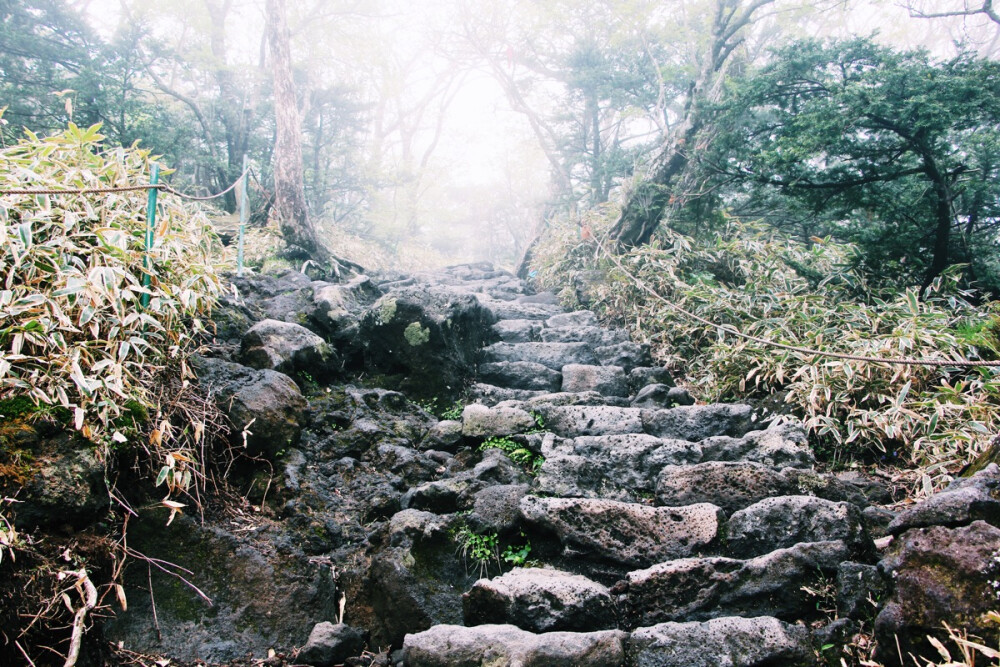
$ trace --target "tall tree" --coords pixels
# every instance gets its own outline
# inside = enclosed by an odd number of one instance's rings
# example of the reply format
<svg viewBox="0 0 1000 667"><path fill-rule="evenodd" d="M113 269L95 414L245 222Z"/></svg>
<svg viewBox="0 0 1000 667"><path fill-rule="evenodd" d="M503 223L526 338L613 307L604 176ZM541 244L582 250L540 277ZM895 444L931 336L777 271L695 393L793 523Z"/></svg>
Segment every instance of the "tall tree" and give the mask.
<svg viewBox="0 0 1000 667"><path fill-rule="evenodd" d="M648 242L670 206L685 199L678 186L682 184L692 151L699 149L699 140L709 121L711 105L719 99L726 70L735 51L743 44L747 30L762 9L776 0L715 0L708 40L698 57L700 65L695 76L691 79L680 119L675 124L649 165L646 177L629 192L621 213L610 234L623 246L635 246Z"/></svg>
<svg viewBox="0 0 1000 667"><path fill-rule="evenodd" d="M287 23L285 0L266 0L267 32L274 86L274 105L276 128L276 139L273 157L275 192L274 211L286 242L302 249L309 255L321 260L329 260L329 253L319 240L309 217L305 199L301 139L301 125L291 63L290 34Z"/></svg>
<svg viewBox="0 0 1000 667"><path fill-rule="evenodd" d="M729 133L717 142L715 167L726 175L780 190L833 221L833 227L864 243L873 270L881 263L913 276L925 290L951 263L972 261L977 253L969 245L997 226L998 170L1000 139L1000 63L965 55L937 64L923 51L897 52L861 39L835 43L799 42L777 52L773 63L748 79L741 91L726 103Z"/></svg>

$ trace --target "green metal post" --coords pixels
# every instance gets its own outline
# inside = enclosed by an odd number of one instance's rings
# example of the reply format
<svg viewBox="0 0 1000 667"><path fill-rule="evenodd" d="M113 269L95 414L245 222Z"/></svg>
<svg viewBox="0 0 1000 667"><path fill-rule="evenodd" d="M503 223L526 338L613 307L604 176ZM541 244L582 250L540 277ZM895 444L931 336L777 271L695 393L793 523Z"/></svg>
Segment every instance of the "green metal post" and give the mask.
<svg viewBox="0 0 1000 667"><path fill-rule="evenodd" d="M243 167L242 184L240 196L240 219L238 241L237 272L237 276L243 276L244 246L244 241L245 229L247 218L248 194L248 156L245 154L243 158Z"/></svg>
<svg viewBox="0 0 1000 667"><path fill-rule="evenodd" d="M152 271L151 252L154 244L155 224L158 188L150 187L148 192L147 209L147 225L145 243L144 274L142 283L145 288L151 287L151 275ZM150 186L158 185L159 171L158 165L153 164L151 170ZM141 295L141 301L143 308L148 308L150 297L148 292Z"/></svg>

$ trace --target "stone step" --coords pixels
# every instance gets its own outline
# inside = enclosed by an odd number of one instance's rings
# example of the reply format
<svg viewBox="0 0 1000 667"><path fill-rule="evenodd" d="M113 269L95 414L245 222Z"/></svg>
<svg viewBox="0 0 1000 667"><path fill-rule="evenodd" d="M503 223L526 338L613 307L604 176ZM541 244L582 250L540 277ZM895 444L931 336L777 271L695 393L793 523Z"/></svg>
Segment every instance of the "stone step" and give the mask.
<svg viewBox="0 0 1000 667"><path fill-rule="evenodd" d="M608 588L581 575L548 568L517 568L494 579L480 579L463 597L464 623L469 626L488 624L510 624L531 632L571 631L576 632L616 629L618 625L615 603Z"/></svg>
<svg viewBox="0 0 1000 667"><path fill-rule="evenodd" d="M769 665L785 667L803 667L817 664L810 632L805 627L782 622L772 617L765 616L753 618L719 618L702 623L664 623L635 630L628 638L626 645L626 664L647 667L751 667Z"/></svg>
<svg viewBox="0 0 1000 667"><path fill-rule="evenodd" d="M785 623L773 617L764 616L752 618L732 617L720 618L701 623L665 623L637 629L631 633L615 630L588 632L556 632L532 633L511 625L482 625L471 627L452 625L438 625L424 631L406 635L402 651L402 664L408 667L470 667L484 665L531 667L716 667L752 667L766 665L780 665L784 667L803 667L816 664L812 634L804 626Z"/></svg>
<svg viewBox="0 0 1000 667"><path fill-rule="evenodd" d="M777 469L789 467L810 468L815 460L804 441L804 434L799 426L786 424L760 431L753 431L740 438L721 436L708 438L699 442L634 433L553 439L553 446L542 452L545 461L537 477L538 490L551 495L565 497L605 498L630 502L651 501L654 497L660 473L667 466L678 466L701 463L707 460L752 460Z"/></svg>
<svg viewBox="0 0 1000 667"><path fill-rule="evenodd" d="M483 665L538 667L611 667L625 664L625 641L628 635L618 630L612 630L587 633L564 632L532 633L510 625L483 625L472 627L452 625L437 625L425 631L406 635L402 648L403 664L407 667L470 667Z"/></svg>
<svg viewBox="0 0 1000 667"><path fill-rule="evenodd" d="M520 512L527 525L534 530L557 539L563 551L563 557L569 560L605 564L612 569L646 567L669 559L685 557L718 549L717 540L725 517L717 506L706 503L677 507L652 507L640 504L597 499L569 498L546 498L527 496L520 500Z"/></svg>
<svg viewBox="0 0 1000 667"><path fill-rule="evenodd" d="M792 622L802 619L815 621L821 614L816 607L818 600L816 592L835 579L841 563L851 560L851 549L842 541L799 544L748 560L719 557L681 558L659 563L647 568L630 572L614 588L624 628L634 628L665 622L700 621L726 616L773 616Z"/></svg>
<svg viewBox="0 0 1000 667"><path fill-rule="evenodd" d="M557 305L551 305L543 303L527 303L520 301L506 301L486 297L479 299L481 305L491 311L497 320L537 320L544 321L551 317L562 313L562 308Z"/></svg>
<svg viewBox="0 0 1000 667"><path fill-rule="evenodd" d="M580 436L643 433L665 438L699 441L716 436L741 437L750 431L752 424L750 420L751 409L744 405L718 404L698 406L682 406L674 408L655 410L627 407L614 407L607 405L561 405L546 402L543 398L535 398L531 407L543 415L546 428L563 437L571 438Z"/></svg>
<svg viewBox="0 0 1000 667"><path fill-rule="evenodd" d="M537 320L521 319L508 319L499 321L492 326L493 333L499 338L501 342L512 343L541 342L542 323Z"/></svg>
<svg viewBox="0 0 1000 667"><path fill-rule="evenodd" d="M543 391L547 393L560 391L564 384L563 375L560 371L552 369L545 365L529 361L502 361L498 362L483 363L478 366L478 377L481 382L507 388L537 391Z"/></svg>
<svg viewBox="0 0 1000 667"><path fill-rule="evenodd" d="M562 367L561 376L561 391L569 393L595 391L602 395L624 397L629 396L629 388L627 376L623 368L619 366L609 366L574 364L568 364Z"/></svg>
<svg viewBox="0 0 1000 667"><path fill-rule="evenodd" d="M797 468L786 468L779 470L752 461L710 461L691 465L667 465L661 471L656 485L655 500L660 505L675 506L706 502L716 504L730 514L768 498L779 496L809 495L837 502L846 501L863 508L869 504L859 489L833 476Z"/></svg>
<svg viewBox="0 0 1000 667"><path fill-rule="evenodd" d="M584 343L554 343L531 342L527 343L498 343L482 348L482 362L529 362L541 364L555 371L561 371L562 367L568 364L597 364L597 358L592 347Z"/></svg>
<svg viewBox="0 0 1000 667"><path fill-rule="evenodd" d="M510 402L520 404L526 404L529 399L546 395L550 392L507 388L483 383L475 383L468 389L469 399L487 406L494 406L501 403Z"/></svg>
<svg viewBox="0 0 1000 667"><path fill-rule="evenodd" d="M541 328L538 332L539 339L544 342L584 342L596 347L610 346L629 341L629 336L627 331L619 329L606 329L594 326L573 327L567 326Z"/></svg>

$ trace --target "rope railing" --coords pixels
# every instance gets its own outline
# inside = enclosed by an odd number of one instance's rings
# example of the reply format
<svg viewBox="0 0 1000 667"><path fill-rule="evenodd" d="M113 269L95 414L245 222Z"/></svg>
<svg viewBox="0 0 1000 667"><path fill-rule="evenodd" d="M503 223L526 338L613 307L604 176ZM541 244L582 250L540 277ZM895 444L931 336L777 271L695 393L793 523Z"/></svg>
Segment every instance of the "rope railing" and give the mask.
<svg viewBox="0 0 1000 667"><path fill-rule="evenodd" d="M144 260L144 269L143 286L149 288L152 268L149 254L154 244L154 222L156 215L157 194L161 191L192 201L206 201L222 197L236 188L240 183L244 184L241 195L240 208L240 220L237 263L237 275L243 275L243 254L244 238L247 215L247 177L250 172L247 156L244 156L243 173L226 189L218 193L206 196L198 196L186 194L158 181L160 168L154 163L151 168L151 179L149 184L143 185L90 188L32 188L0 189L0 196L15 195L66 195L107 194L142 191L148 191L147 212L147 227L145 243L146 256ZM149 294L145 293L142 297L142 307L148 307Z"/></svg>
<svg viewBox="0 0 1000 667"><path fill-rule="evenodd" d="M90 188L65 189L47 188L0 189L0 196L11 195L71 195L94 194L107 194L148 190L160 190L189 200L200 201L206 201L222 197L236 188L249 172L249 168L246 168L236 181L226 189L218 193L205 196L198 196L187 194L177 190L166 184L159 183L143 185Z"/></svg>
<svg viewBox="0 0 1000 667"><path fill-rule="evenodd" d="M955 360L933 359L918 359L894 357L877 357L834 352L787 344L759 337L742 332L731 325L718 324L685 309L671 302L627 269L613 252L609 251L602 240L595 239L599 249L634 285L671 309L689 318L718 330L762 345L795 352L807 355L869 363L879 363L893 365L915 365L933 367L957 367L961 368L982 367L1000 367L1000 361L974 361L962 359Z"/></svg>

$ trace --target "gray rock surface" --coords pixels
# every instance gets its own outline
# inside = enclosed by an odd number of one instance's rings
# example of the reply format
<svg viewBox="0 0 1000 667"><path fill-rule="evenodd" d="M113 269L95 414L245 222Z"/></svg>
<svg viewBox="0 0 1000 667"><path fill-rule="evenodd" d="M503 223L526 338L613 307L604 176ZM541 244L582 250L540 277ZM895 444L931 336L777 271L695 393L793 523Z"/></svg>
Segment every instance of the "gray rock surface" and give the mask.
<svg viewBox="0 0 1000 667"><path fill-rule="evenodd" d="M697 442L713 436L743 437L751 428L750 418L751 408L745 405L731 404L714 404L698 406L684 406L668 409L643 411L644 431L659 437L683 439Z"/></svg>
<svg viewBox="0 0 1000 667"><path fill-rule="evenodd" d="M939 655L926 639L929 634L947 642L942 626L943 622L984 639L987 646L995 646L1000 637L996 625L987 621L986 613L997 608L997 583L1000 574L1000 529L983 521L978 521L956 529L940 526L911 529L900 536L894 552L879 564L880 569L891 577L893 592L876 618L875 633L881 647L876 656L887 665L899 665L896 641L904 656L910 655L935 660Z"/></svg>
<svg viewBox="0 0 1000 667"><path fill-rule="evenodd" d="M550 408L540 407L539 410L543 416L546 428L564 437L573 437L587 435L602 435L636 433L642 433L642 412L637 408L624 408L599 405L595 406L565 405Z"/></svg>
<svg viewBox="0 0 1000 667"><path fill-rule="evenodd" d="M757 463L729 462L716 462L712 461L686 466L667 466L662 469L656 486L656 497L659 504L675 506L703 502L716 504L729 513L742 509L768 497L795 494L797 490L781 473Z"/></svg>
<svg viewBox="0 0 1000 667"><path fill-rule="evenodd" d="M481 345L488 339L495 319L472 295L458 290L427 285L396 288L386 294L367 310L361 319L360 334L364 342L364 364L370 374L383 376L390 388L399 389L416 398L449 398L460 394L466 379L473 376Z"/></svg>
<svg viewBox="0 0 1000 667"><path fill-rule="evenodd" d="M839 503L808 496L779 496L765 499L732 514L727 524L727 552L735 558L749 558L762 555L777 549L790 547L801 542L843 541L856 556L871 556L874 552L874 546L864 527L860 510L854 505L843 502Z"/></svg>
<svg viewBox="0 0 1000 667"><path fill-rule="evenodd" d="M636 630L631 635L627 643L628 664L637 667L762 667L766 666L803 667L815 664L809 632L806 628L781 622L770 617L748 618L717 618L704 623L665 623Z"/></svg>
<svg viewBox="0 0 1000 667"><path fill-rule="evenodd" d="M479 364L479 378L481 382L517 389L552 392L559 390L563 382L563 375L558 371L539 363L524 361L503 361L494 363Z"/></svg>
<svg viewBox="0 0 1000 667"><path fill-rule="evenodd" d="M649 384L642 387L631 401L633 407L653 409L661 409L682 406L690 406L695 404L695 400L686 389L662 384Z"/></svg>
<svg viewBox="0 0 1000 667"><path fill-rule="evenodd" d="M665 466L695 463L701 459L701 449L697 444L680 440L666 440L641 433L600 436L582 436L566 441L568 444L549 452L538 476L538 488L545 493L567 497L601 497L619 500L635 501L652 498L659 473Z"/></svg>
<svg viewBox="0 0 1000 667"><path fill-rule="evenodd" d="M700 441L705 460L724 461L742 461L755 462L778 469L787 467L800 468L811 468L815 463L815 458L808 444L806 433L799 424L784 424L761 430L751 431L739 438L724 436L709 437Z"/></svg>
<svg viewBox="0 0 1000 667"><path fill-rule="evenodd" d="M941 525L953 527L967 525L977 520L983 520L1000 527L1000 466L994 463L970 477L957 479L941 492L903 512L890 523L887 530L890 535L898 535L909 529L937 525Z"/></svg>
<svg viewBox="0 0 1000 667"><path fill-rule="evenodd" d="M296 661L315 667L332 667L343 663L350 658L360 656L365 648L364 634L362 630L340 623L321 622L314 626L305 645L297 656Z"/></svg>
<svg viewBox="0 0 1000 667"><path fill-rule="evenodd" d="M506 407L495 407L491 408L477 404L469 404L462 411L462 432L465 437L474 438L487 438L495 436L505 436L530 430L537 427L534 417L526 411L518 408Z"/></svg>
<svg viewBox="0 0 1000 667"><path fill-rule="evenodd" d="M200 384L232 424L231 438L234 444L243 445L243 432L247 429L246 452L252 456L274 457L277 453L295 446L299 439L306 409L306 402L297 386L287 375L271 370L258 370L213 358L195 358L192 363Z"/></svg>
<svg viewBox="0 0 1000 667"><path fill-rule="evenodd" d="M708 504L695 504L682 507L653 507L607 500L544 498L528 496L521 501L521 510L526 522L538 528L554 533L566 552L571 552L575 558L607 562L621 567L642 567L664 560L687 556L707 549L717 538L722 517L718 507Z"/></svg>
<svg viewBox="0 0 1000 667"><path fill-rule="evenodd" d="M850 557L850 550L841 542L823 542L795 545L747 561L720 557L685 558L662 562L645 569L629 572L625 580L612 589L619 594L619 605L626 627L640 627L666 621L693 621L732 615L747 616L773 615L790 622L816 616L816 598L801 587L820 588L823 580L834 577L840 563Z"/></svg>
<svg viewBox="0 0 1000 667"><path fill-rule="evenodd" d="M542 326L538 321L532 320L502 320L493 325L492 331L499 337L502 342L510 343L539 342Z"/></svg>
<svg viewBox="0 0 1000 667"><path fill-rule="evenodd" d="M597 361L592 348L587 343L554 343L533 342L529 343L497 343L482 349L483 361L488 362L520 361L540 364L559 372L566 364L595 364Z"/></svg>
<svg viewBox="0 0 1000 667"><path fill-rule="evenodd" d="M617 366L603 366L568 364L562 367L562 382L561 389L565 392L578 392L595 391L603 395L616 396L628 396L627 378L623 369Z"/></svg>
<svg viewBox="0 0 1000 667"><path fill-rule="evenodd" d="M510 625L483 625L471 627L440 625L421 633L408 635L403 644L403 662L408 667L483 667L487 665L518 667L605 667L624 664L624 647L625 633L615 630L581 633L557 632L534 634Z"/></svg>
<svg viewBox="0 0 1000 667"><path fill-rule="evenodd" d="M298 324L266 319L251 327L243 337L240 355L241 362L250 367L260 369L270 369L290 375L300 372L305 372L315 379L325 379L337 371L340 364L339 359L331 346L313 332Z"/></svg>
<svg viewBox="0 0 1000 667"><path fill-rule="evenodd" d="M614 603L607 588L582 576L552 569L530 568L517 568L497 578L478 580L463 597L464 619L467 626L487 624L510 624L535 633L558 631L585 632L618 628Z"/></svg>

